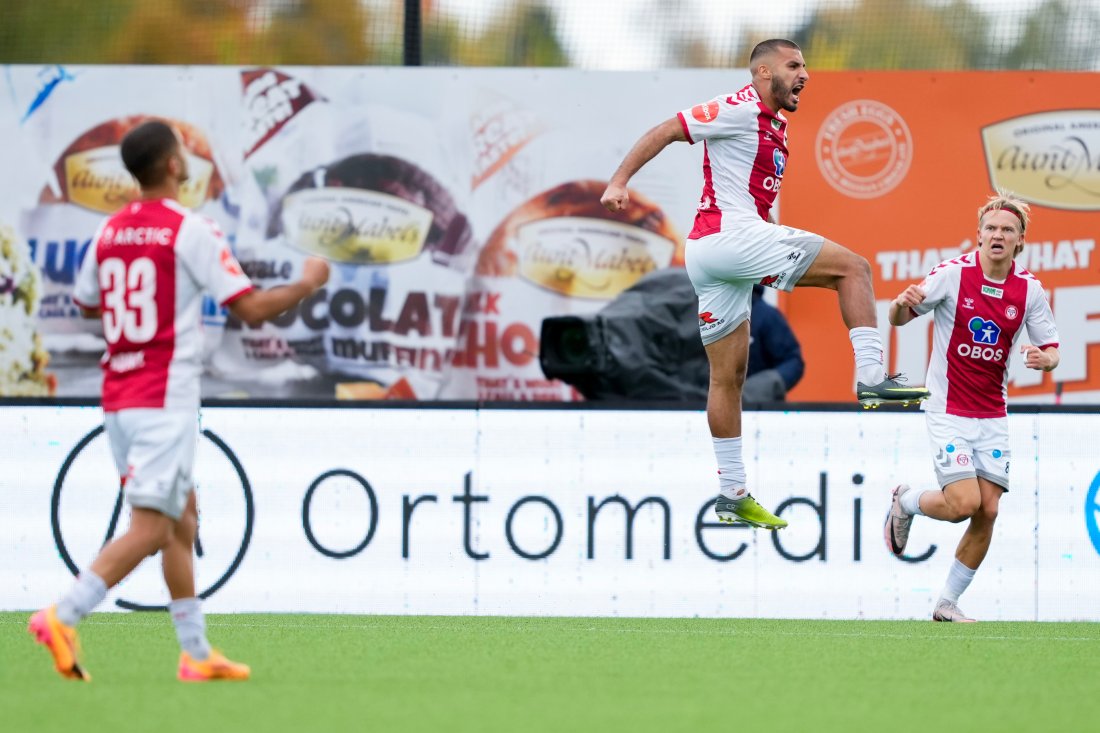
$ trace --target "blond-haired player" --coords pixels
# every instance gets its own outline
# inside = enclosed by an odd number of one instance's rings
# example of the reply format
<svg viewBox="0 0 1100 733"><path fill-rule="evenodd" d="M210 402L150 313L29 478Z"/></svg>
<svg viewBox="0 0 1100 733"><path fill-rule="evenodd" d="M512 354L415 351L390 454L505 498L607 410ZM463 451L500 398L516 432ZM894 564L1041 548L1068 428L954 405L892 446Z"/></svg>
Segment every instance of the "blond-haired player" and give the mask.
<svg viewBox="0 0 1100 733"><path fill-rule="evenodd" d="M1028 368L1051 372L1059 363L1057 326L1040 281L1013 261L1022 248L1029 221L1029 205L1001 189L978 210L978 249L936 266L920 284L907 287L890 304L889 321L899 327L926 313L933 313L933 348L926 382L933 394L923 405L939 490L918 491L904 484L896 487L883 532L889 551L900 556L905 550L913 517L918 514L949 522L969 521L932 618L937 621L972 622L956 605L988 551L1001 497L1009 488L1010 451L1006 407L1008 362L1013 353L1021 353ZM1018 345L1026 330L1030 345Z"/></svg>

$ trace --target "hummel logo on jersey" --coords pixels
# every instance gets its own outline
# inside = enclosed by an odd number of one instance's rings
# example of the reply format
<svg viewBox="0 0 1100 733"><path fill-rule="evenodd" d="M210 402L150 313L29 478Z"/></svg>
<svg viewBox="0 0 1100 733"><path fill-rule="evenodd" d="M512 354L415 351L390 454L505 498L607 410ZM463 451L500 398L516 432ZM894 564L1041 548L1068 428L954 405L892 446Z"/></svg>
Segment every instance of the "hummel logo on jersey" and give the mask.
<svg viewBox="0 0 1100 733"><path fill-rule="evenodd" d="M993 321L975 317L969 321L968 327L972 334L974 343L991 345L997 344L1001 330Z"/></svg>
<svg viewBox="0 0 1100 733"><path fill-rule="evenodd" d="M995 298L1002 298L1003 294L1003 289L994 287L987 285L983 285L981 289L981 294L989 296Z"/></svg>
<svg viewBox="0 0 1100 733"><path fill-rule="evenodd" d="M776 178L782 178L784 174L786 161L785 157L779 149L773 150L773 162L775 166L776 174Z"/></svg>
<svg viewBox="0 0 1100 733"><path fill-rule="evenodd" d="M970 297L964 297L964 302L962 307L966 309L971 309L971 310L975 309L974 303L974 299Z"/></svg>

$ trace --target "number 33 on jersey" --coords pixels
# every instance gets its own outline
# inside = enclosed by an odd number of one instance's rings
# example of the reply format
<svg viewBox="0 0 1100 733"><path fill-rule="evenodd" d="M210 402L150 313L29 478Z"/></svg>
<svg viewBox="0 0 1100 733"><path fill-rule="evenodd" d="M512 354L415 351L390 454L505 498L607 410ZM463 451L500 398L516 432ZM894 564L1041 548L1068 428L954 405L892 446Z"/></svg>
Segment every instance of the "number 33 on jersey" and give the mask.
<svg viewBox="0 0 1100 733"><path fill-rule="evenodd" d="M168 199L133 202L105 221L98 231L79 272L73 298L80 307L101 309L106 351L104 358L103 410L110 412L130 408L197 408L199 403L198 376L202 367L201 305L203 292L208 292L224 306L253 288L233 256L224 237L213 223Z"/></svg>

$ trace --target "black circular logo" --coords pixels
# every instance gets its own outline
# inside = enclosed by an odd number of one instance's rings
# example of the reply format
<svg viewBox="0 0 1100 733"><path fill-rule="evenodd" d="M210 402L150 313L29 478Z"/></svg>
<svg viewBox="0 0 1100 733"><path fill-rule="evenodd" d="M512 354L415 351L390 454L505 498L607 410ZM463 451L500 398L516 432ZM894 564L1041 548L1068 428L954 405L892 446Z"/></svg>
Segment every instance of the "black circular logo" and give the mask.
<svg viewBox="0 0 1100 733"><path fill-rule="evenodd" d="M200 524L195 543L197 587L203 588L197 595L205 600L223 587L240 566L250 543L254 520L253 494L246 474L238 458L222 439L210 430L203 429L195 461L195 476L209 478L201 483L202 493L199 498ZM123 507L123 490L105 480L105 476L118 475L104 441L95 442L106 430L102 424L84 436L65 458L54 484L51 499L51 528L60 557L74 576L81 571L71 556L75 553L89 559L115 535ZM120 608L131 610L165 610L167 605L152 600L150 588L163 589L163 583L139 582L132 588L128 577L115 602ZM63 521L70 509L74 519Z"/></svg>

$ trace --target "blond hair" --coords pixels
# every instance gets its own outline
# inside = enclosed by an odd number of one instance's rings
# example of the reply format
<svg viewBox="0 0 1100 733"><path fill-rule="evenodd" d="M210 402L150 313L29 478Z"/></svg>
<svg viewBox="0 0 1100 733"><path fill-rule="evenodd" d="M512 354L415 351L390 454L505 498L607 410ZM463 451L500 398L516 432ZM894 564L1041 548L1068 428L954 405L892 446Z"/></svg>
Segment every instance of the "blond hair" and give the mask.
<svg viewBox="0 0 1100 733"><path fill-rule="evenodd" d="M1019 255L1023 248L1023 242L1030 219L1030 209L1029 204L1007 189L997 188L996 195L989 197L988 201L978 210L979 230L984 216L991 211L1004 210L1015 215L1020 224L1021 242L1016 246L1013 256Z"/></svg>

